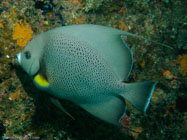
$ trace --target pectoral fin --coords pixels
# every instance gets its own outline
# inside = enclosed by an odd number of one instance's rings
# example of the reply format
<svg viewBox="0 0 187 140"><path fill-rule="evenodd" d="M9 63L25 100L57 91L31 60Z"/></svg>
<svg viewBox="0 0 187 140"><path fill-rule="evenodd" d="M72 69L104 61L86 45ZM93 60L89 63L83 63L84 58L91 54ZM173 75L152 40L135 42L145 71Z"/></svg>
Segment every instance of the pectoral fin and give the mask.
<svg viewBox="0 0 187 140"><path fill-rule="evenodd" d="M50 85L48 81L40 74L38 74L34 77L34 81L33 79L35 85L39 88L41 89L45 89Z"/></svg>
<svg viewBox="0 0 187 140"><path fill-rule="evenodd" d="M74 120L76 119L71 115L71 114L66 111L66 110L59 101L60 100L50 97L52 98L50 98L52 103L57 107L71 118Z"/></svg>

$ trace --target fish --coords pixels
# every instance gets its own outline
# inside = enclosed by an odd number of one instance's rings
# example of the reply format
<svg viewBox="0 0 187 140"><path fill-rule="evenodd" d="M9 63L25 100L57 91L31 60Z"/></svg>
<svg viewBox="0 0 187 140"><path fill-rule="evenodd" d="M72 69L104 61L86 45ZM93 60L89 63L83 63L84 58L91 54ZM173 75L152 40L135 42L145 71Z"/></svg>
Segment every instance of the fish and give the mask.
<svg viewBox="0 0 187 140"><path fill-rule="evenodd" d="M125 115L127 106L126 104L126 100L132 104L136 108L143 113L145 113L150 103L151 98L157 82L151 81L127 83L127 81L133 66L133 57L130 49L123 38L125 36L132 36L144 39L144 37L131 33L101 25L87 24L80 24L78 25L72 25L55 28L39 34L31 40L23 50L23 51L17 54L17 61L30 77L31 76L35 85L41 90L45 91L52 96L52 102L66 113L73 118L65 109L62 104L59 104L59 100L64 99L71 101L85 110L94 116L106 122L116 125L120 125L120 121Z"/></svg>

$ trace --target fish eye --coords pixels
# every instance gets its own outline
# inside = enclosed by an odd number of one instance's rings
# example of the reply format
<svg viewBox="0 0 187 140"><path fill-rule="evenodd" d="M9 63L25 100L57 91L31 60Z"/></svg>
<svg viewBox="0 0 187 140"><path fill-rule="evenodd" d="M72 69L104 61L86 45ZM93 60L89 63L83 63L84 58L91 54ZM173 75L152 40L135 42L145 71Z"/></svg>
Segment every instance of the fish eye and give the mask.
<svg viewBox="0 0 187 140"><path fill-rule="evenodd" d="M25 54L26 59L30 59L31 58L31 54L30 51L26 51Z"/></svg>

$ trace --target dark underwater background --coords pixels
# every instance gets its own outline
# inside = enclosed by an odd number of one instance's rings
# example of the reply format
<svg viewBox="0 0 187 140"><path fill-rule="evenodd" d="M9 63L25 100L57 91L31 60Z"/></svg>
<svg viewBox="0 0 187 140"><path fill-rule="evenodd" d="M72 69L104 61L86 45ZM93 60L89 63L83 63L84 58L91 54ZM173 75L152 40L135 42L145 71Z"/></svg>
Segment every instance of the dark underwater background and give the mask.
<svg viewBox="0 0 187 140"><path fill-rule="evenodd" d="M187 140L187 41L187 0L0 0L0 140L9 140L13 139L28 140L32 139L51 140L132 140L136 139L141 140ZM127 82L150 81L154 81L158 82L148 109L146 115L139 112L128 103L127 104L128 108L125 116L120 123L128 129L121 128L104 122L96 118L77 106L67 101L62 101L65 107L77 120L73 120L54 106L45 93L39 90L33 85L32 80L22 69L16 61L15 57L18 52L22 51L26 44L30 40L36 35L40 33L59 26L63 26L75 24L85 24L83 23L100 24L137 34L142 35L150 40L154 40L167 46L160 45L131 37L125 37L126 42L132 50L134 61L133 69Z"/></svg>

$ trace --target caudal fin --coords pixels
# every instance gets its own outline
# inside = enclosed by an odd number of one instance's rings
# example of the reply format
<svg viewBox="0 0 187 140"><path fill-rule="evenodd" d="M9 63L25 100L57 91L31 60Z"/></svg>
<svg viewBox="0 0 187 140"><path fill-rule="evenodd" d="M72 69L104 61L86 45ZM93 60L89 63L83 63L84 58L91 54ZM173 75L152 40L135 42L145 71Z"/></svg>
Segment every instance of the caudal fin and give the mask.
<svg viewBox="0 0 187 140"><path fill-rule="evenodd" d="M126 84L125 82L124 87L125 90L124 93L121 93L121 96L128 100L131 104L135 106L138 110L142 112L146 112L147 109L149 105L153 92L155 88L156 84L155 82L141 82L137 83L132 83Z"/></svg>

